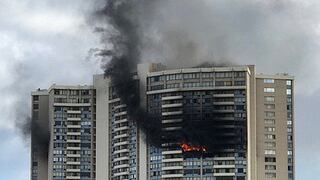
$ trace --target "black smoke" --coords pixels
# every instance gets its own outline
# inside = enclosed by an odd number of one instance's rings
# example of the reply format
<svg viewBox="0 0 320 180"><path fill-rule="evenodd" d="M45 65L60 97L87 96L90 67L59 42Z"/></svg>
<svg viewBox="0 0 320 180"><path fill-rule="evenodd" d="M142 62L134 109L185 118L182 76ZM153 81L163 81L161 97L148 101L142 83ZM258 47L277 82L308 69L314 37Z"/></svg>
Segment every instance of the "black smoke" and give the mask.
<svg viewBox="0 0 320 180"><path fill-rule="evenodd" d="M100 33L102 37L101 40L105 45L105 49L92 49L97 57L102 57L105 63L104 68L106 76L110 77L115 91L123 103L127 105L127 111L130 118L135 121L140 129L147 134L149 142L155 146L159 146L162 138L167 138L181 141L186 140L193 144L209 145L209 141L201 141L205 136L199 134L199 129L195 130L195 124L185 124L182 132L170 133L163 134L161 120L162 119L156 118L154 114L149 114L145 108L141 106L139 84L139 80L135 79L137 64L142 62L142 55L147 45L153 45L149 41L148 37L145 33L145 29L149 22L155 15L152 11L162 1L152 0L128 0L124 1L114 0L108 0L103 8L95 13L95 18L111 26L107 28L100 26L95 27L95 32ZM168 33L167 41L171 42L171 48L175 51L171 57L169 64L171 69L176 66L173 65L176 61L179 67L189 67L198 64L197 67L228 66L232 63L226 60L212 61L207 61L208 57L204 58L200 56L198 44L192 41L183 33L178 33L173 31ZM213 137L207 135L209 131L205 131L206 137ZM202 63L198 63L198 59L202 60Z"/></svg>
<svg viewBox="0 0 320 180"><path fill-rule="evenodd" d="M50 135L49 134L49 124L42 123L37 119L32 118L30 117L26 117L26 118L23 122L23 123L18 125L24 135L24 137L29 138L27 139L31 138L31 142L32 152L37 154L37 157L42 158L40 159L45 160L48 158L49 142Z"/></svg>
<svg viewBox="0 0 320 180"><path fill-rule="evenodd" d="M130 119L134 120L137 124L139 128L143 130L147 134L150 141L155 145L159 145L160 139L161 128L159 128L160 122L149 123L151 118L147 113L140 103L139 79L135 79L135 76L137 65L141 60L141 40L137 15L141 9L142 1L131 0L127 1L111 0L106 2L106 4L104 8L96 13L96 17L105 19L114 29L110 36L108 36L105 29L100 27L95 28L96 32L99 32L109 37L103 37L103 41L107 41L104 43L111 43L113 49L104 49L96 51L96 55L101 57L108 61L104 66L105 75L111 78L113 88L121 99L122 102L127 105L127 111Z"/></svg>
<svg viewBox="0 0 320 180"><path fill-rule="evenodd" d="M95 14L95 18L101 25L94 30L101 34L101 40L106 47L96 53L106 62L105 69L106 75L111 76L120 97L128 106L129 113L142 112L139 101L139 90L137 86L137 82L133 77L136 66L139 62L148 62L158 59L170 68L191 67L207 67L212 65L247 64L255 64L265 71L270 73L286 71L290 72L301 73L304 66L312 64L315 54L311 47L318 47L316 40L317 34L312 23L314 19L307 12L309 6L303 6L303 11L300 4L292 1L257 1L247 0L235 2L216 0L135 0L102 0L105 4L104 8ZM146 113L137 113L137 119L148 119Z"/></svg>

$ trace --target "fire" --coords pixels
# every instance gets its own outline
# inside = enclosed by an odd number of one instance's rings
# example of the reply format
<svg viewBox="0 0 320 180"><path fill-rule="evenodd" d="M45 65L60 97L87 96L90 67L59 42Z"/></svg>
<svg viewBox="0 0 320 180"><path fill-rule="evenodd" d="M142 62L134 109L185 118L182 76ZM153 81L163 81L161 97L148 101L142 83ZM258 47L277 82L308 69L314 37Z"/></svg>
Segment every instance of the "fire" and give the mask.
<svg viewBox="0 0 320 180"><path fill-rule="evenodd" d="M184 143L180 145L184 153L185 152L190 152L194 151L199 152L206 152L207 150L207 148L203 146L192 146L185 143Z"/></svg>

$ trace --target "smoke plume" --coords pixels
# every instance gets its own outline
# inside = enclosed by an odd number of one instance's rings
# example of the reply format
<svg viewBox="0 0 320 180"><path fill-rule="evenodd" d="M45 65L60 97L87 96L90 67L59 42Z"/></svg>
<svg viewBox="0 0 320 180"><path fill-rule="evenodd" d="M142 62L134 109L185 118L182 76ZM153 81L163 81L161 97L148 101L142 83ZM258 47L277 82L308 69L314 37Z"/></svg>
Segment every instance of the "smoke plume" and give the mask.
<svg viewBox="0 0 320 180"><path fill-rule="evenodd" d="M140 106L139 85L139 81L133 78L138 63L141 62L141 48L142 43L141 40L137 15L141 12L143 3L138 1L125 1L111 0L106 2L105 6L101 11L97 12L97 17L102 17L106 18L108 23L112 25L113 31L107 36L109 37L102 39L111 43L113 49L105 49L98 51L96 55L100 56L109 60L105 66L105 75L111 78L114 89L121 99L122 102L127 105L127 111L131 119L136 120L138 126L148 134L151 142L155 144L159 144L159 135L161 130L158 122L150 123L150 117L146 112L144 108ZM105 29L97 27L95 31L105 33Z"/></svg>
<svg viewBox="0 0 320 180"><path fill-rule="evenodd" d="M105 74L111 77L117 92L124 103L128 104L128 110L134 119L146 119L147 115L140 113L134 116L136 106L140 108L138 83L133 78L136 66L140 62L162 62L170 68L193 67L205 67L213 65L248 64L255 64L258 68L262 67L265 72L272 73L285 71L301 75L309 74L310 67L314 64L313 59L316 54L311 48L319 47L316 41L317 33L312 22L314 22L307 12L310 6L289 0L271 1L245 0L240 2L216 0L124 0L106 0L104 8L96 13L95 17L102 26L97 26L96 31L101 34L101 40L105 47L97 53L105 62ZM145 124L143 120L141 124Z"/></svg>

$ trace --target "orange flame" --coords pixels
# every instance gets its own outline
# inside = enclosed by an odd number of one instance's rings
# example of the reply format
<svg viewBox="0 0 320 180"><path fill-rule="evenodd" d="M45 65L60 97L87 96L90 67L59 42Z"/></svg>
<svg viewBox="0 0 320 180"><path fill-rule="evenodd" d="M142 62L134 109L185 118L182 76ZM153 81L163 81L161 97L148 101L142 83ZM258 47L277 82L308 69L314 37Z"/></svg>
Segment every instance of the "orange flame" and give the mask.
<svg viewBox="0 0 320 180"><path fill-rule="evenodd" d="M192 146L185 143L184 143L180 145L184 153L185 152L190 152L194 151L199 152L206 152L207 150L207 148L203 146Z"/></svg>

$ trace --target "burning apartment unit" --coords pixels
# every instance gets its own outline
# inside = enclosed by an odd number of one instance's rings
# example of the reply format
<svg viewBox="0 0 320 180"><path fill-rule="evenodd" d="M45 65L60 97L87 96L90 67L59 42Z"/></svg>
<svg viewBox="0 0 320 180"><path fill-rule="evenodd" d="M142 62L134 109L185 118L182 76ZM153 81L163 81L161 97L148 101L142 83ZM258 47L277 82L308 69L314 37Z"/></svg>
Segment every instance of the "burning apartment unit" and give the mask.
<svg viewBox="0 0 320 180"><path fill-rule="evenodd" d="M132 75L140 91L139 99L145 113L139 113L139 107L128 107L117 93L116 87L110 78L100 75L94 75L93 86L88 87L76 86L54 86L48 90L49 104L44 103L49 109L48 117L50 136L47 174L49 179L105 179L120 180L124 179L137 180L223 180L294 179L293 88L293 77L283 74L271 76L256 74L254 66L214 67L175 69L166 69L160 64L138 64L137 72ZM40 175L44 169L38 169L33 175L34 179L40 179ZM133 109L137 109L138 115L131 116ZM58 140L61 145L57 146Z"/></svg>

